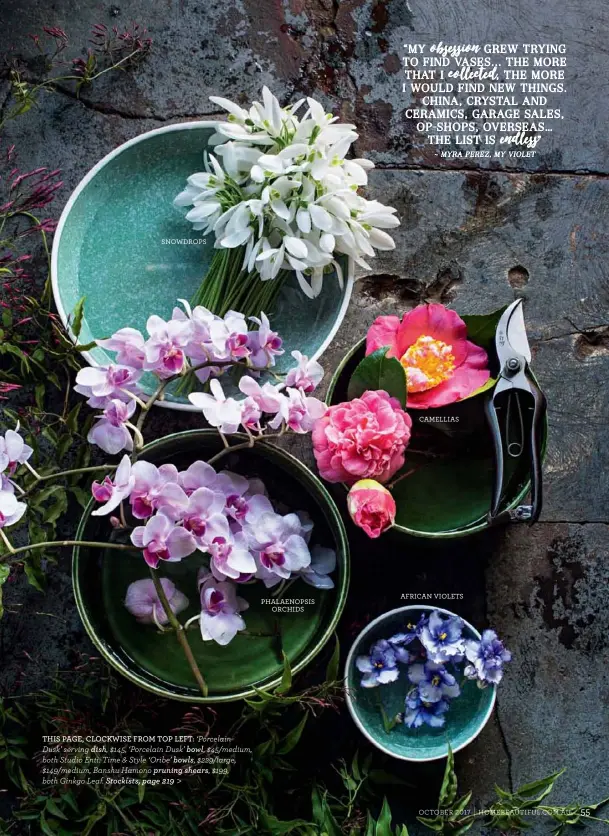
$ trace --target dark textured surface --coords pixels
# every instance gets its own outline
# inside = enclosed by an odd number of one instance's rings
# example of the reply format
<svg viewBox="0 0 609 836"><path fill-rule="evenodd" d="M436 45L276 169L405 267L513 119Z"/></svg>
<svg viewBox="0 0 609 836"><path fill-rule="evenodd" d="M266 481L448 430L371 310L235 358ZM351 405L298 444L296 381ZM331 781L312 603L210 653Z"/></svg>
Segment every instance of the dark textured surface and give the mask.
<svg viewBox="0 0 609 836"><path fill-rule="evenodd" d="M607 795L606 744L609 727L608 604L609 451L606 432L609 374L607 112L609 10L598 0L575 0L571 3L482 0L441 3L437 0L165 0L109 3L31 0L3 4L0 50L25 48L27 34L46 24L66 27L74 44L84 44L92 22L124 24L134 18L148 25L155 42L152 56L135 76L107 78L78 101L65 92L43 97L38 108L7 127L6 139L17 144L23 169L41 165L62 167L66 183L56 213L82 175L103 155L128 138L169 121L202 117L214 112L206 97L213 92L243 101L256 97L265 82L285 101L301 93L314 94L360 127L358 149L384 168L371 176L370 194L397 207L402 220L395 250L376 259L374 274L359 281L348 315L324 362L330 370L378 314L398 311L422 301L442 301L463 313L489 311L523 295L537 376L549 399L550 439L545 469L546 503L541 522L533 529L522 527L468 544L444 545L430 555L422 543L385 540L375 546L354 536L354 588L347 615L349 624L400 604L399 593L432 591L464 593L454 608L478 625L493 623L514 651L515 661L500 690L496 715L481 737L458 757L462 787L474 786L479 803L489 799L493 783L516 785L567 765L556 795L562 801L591 801ZM403 43L433 40L456 43L498 41L568 43L567 92L560 101L566 117L541 144L537 157L511 164L523 171L444 168L421 144L402 114L409 100L401 91L400 57ZM2 624L1 666L4 688L39 686L54 667L74 664L76 650L91 650L77 620L70 592L67 554L50 571L49 593L43 596L20 582L8 588L9 611ZM197 425L197 418L162 413L150 424L155 434ZM311 461L308 439L290 444L306 461ZM422 771L417 781L436 780L435 772ZM533 833L548 832L542 822L534 821ZM390 583L382 563L394 567ZM501 161L482 162L497 169Z"/></svg>

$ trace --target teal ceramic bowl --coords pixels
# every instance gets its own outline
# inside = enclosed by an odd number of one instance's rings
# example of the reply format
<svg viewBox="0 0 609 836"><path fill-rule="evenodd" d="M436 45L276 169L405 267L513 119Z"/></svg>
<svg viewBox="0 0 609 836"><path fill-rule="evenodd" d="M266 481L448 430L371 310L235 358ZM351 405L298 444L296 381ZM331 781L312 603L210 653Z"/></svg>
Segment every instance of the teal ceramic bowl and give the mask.
<svg viewBox="0 0 609 836"><path fill-rule="evenodd" d="M455 614L447 610L424 605L404 607L387 612L371 622L359 635L350 649L345 668L345 689L347 706L355 723L364 736L381 751L400 760L422 762L446 758L449 746L455 752L465 747L477 737L490 718L496 699L496 685L481 689L472 681L466 682L459 697L450 704L444 727L436 729L425 725L417 729L410 729L401 724L386 732L379 707L379 698L387 717L391 718L403 711L405 696L409 686L404 666L396 682L374 688L362 688L359 683L362 675L354 665L357 657L368 653L372 644L379 639L386 638L400 631L409 622L416 623L421 615L435 610L446 616ZM467 638L480 638L479 632L466 621L463 634Z"/></svg>
<svg viewBox="0 0 609 836"><path fill-rule="evenodd" d="M399 483L392 491L397 507L396 521L391 531L407 535L431 539L453 539L471 535L489 528L487 517L491 500L494 471L494 457L490 433L484 414L484 394L437 410L408 410L413 421L412 434L403 471L414 470L412 474ZM512 509L523 503L530 489L529 458L525 454L521 459L505 458L507 494L500 510ZM346 400L349 381L356 367L365 355L365 338L354 345L344 357L332 377L326 397L327 404L332 405ZM441 455L435 457L414 451L426 451L431 443ZM545 458L547 439L547 417L544 424L542 459Z"/></svg>
<svg viewBox="0 0 609 836"><path fill-rule="evenodd" d="M314 521L312 543L335 549L338 563L333 576L335 588L320 591L299 580L291 587L287 597L307 600L301 611L275 612L268 602L272 594L261 583L240 586L239 593L250 605L244 616L248 630L261 635L238 635L224 648L211 641L203 642L196 625L188 633L191 648L209 687L209 695L203 698L173 632L159 633L154 626L138 624L122 603L129 583L150 576L142 556L117 550L86 547L74 547L72 569L73 588L79 613L87 633L105 660L133 683L162 697L193 703L219 703L255 695L255 688L271 689L279 684L283 670L282 650L288 655L293 673L305 668L318 654L334 632L346 600L349 578L349 552L345 530L338 510L321 482L293 456L268 443L227 456L223 465L246 476L260 476L264 481L273 500L281 502L286 510L305 510ZM223 446L214 430L196 430L168 436L145 446L142 457L158 465L170 461L183 470L198 459L207 460ZM180 616L183 623L200 611L195 577L205 558L198 552L177 563L163 563L158 569L160 576L170 578L189 599L190 605ZM113 532L107 517L91 517L92 502L83 513L76 539L105 543Z"/></svg>
<svg viewBox="0 0 609 836"><path fill-rule="evenodd" d="M80 345L108 337L121 327L130 326L142 331L151 313L169 318L179 299L190 299L205 275L213 253L213 236L202 237L185 219L186 209L173 207L173 199L183 188L189 175L203 169L203 155L217 122L201 121L170 125L142 134L116 148L93 167L75 189L63 210L53 242L51 273L55 302L62 321L73 338L69 319L80 298L85 297L84 317L79 338ZM294 363L290 352L297 348L309 357L318 358L330 344L344 316L351 295L353 280L352 262L345 260L343 291L333 275L326 276L321 294L314 300L305 299L294 277L283 287L271 325L283 336L285 351L275 370L284 371ZM91 365L102 365L112 361L114 355L98 347L82 354ZM185 398L169 391L163 406L192 411L196 408ZM150 391L155 382L144 378L141 384Z"/></svg>

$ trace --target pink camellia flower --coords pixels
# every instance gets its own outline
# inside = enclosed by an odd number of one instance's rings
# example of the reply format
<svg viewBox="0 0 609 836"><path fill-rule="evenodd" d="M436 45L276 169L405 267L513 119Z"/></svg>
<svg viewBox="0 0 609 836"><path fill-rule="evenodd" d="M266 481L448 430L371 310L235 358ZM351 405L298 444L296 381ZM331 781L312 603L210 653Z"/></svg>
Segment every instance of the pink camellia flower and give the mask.
<svg viewBox="0 0 609 836"><path fill-rule="evenodd" d="M136 619L141 624L157 623L161 625L167 624L168 619L155 588L154 583L151 579L143 579L131 583L128 587L124 603L126 608ZM161 578L160 582L167 598L170 608L176 615L188 607L189 603L188 598L176 588L172 581L167 578Z"/></svg>
<svg viewBox="0 0 609 836"><path fill-rule="evenodd" d="M91 487L93 497L99 502L105 503L103 506L92 512L92 515L97 516L105 515L111 513L125 499L129 496L135 483L135 477L132 472L131 463L129 457L125 455L116 470L113 480L106 476L102 483L94 481Z"/></svg>
<svg viewBox="0 0 609 836"><path fill-rule="evenodd" d="M33 449L24 442L20 434L15 430L8 429L5 434L4 437L0 436L0 472L7 471L12 475L20 464L25 463L32 455Z"/></svg>
<svg viewBox="0 0 609 836"><path fill-rule="evenodd" d="M398 400L389 396L384 390L366 392L359 398L330 407L313 428L312 439L317 464L322 477L328 482L344 482L351 485L363 478L373 478L381 482L386 481L403 466L405 458L404 453L410 439L412 419L401 407Z"/></svg>
<svg viewBox="0 0 609 836"><path fill-rule="evenodd" d="M170 518L159 512L147 522L145 526L139 526L134 529L131 535L131 541L138 548L143 549L143 555L146 563L155 569L160 560L177 562L196 551L196 541L191 533L173 522Z"/></svg>
<svg viewBox="0 0 609 836"><path fill-rule="evenodd" d="M201 634L204 641L215 641L221 645L227 645L235 636L239 632L245 629L246 625L240 613L249 607L248 603L236 594L236 587L230 581L218 582L207 570L201 570L198 579L201 604L200 624Z"/></svg>
<svg viewBox="0 0 609 836"><path fill-rule="evenodd" d="M372 479L362 479L354 484L351 488L347 498L348 511L354 523L365 531L370 538L377 538L395 523L396 504L390 492L378 482Z"/></svg>
<svg viewBox="0 0 609 836"><path fill-rule="evenodd" d="M132 416L136 407L135 401L131 400L127 403L116 399L110 399L102 415L98 416L87 437L88 442L96 445L111 455L116 454L123 450L131 451L133 447L133 439L126 424Z"/></svg>
<svg viewBox="0 0 609 836"><path fill-rule="evenodd" d="M324 373L323 367L316 360L311 360L296 349L292 354L298 364L288 371L285 381L286 387L294 387L299 389L308 394L313 391L322 380Z"/></svg>
<svg viewBox="0 0 609 836"><path fill-rule="evenodd" d="M404 314L401 321L397 316L382 316L377 318L368 331L366 346L366 355L382 347L389 346L388 356L397 358L405 370L408 394L408 407L419 409L441 407L463 399L480 387L489 379L488 358L484 349L467 340L467 327L463 320L453 311L440 304L431 303L419 306Z"/></svg>
<svg viewBox="0 0 609 836"><path fill-rule="evenodd" d="M178 471L173 465L162 465L158 468L151 463L144 460L139 460L133 465L132 470L135 480L130 496L130 502L133 515L139 519L145 519L151 516L155 510L172 508L172 513L167 514L177 519L188 504L188 498L184 490L178 483Z"/></svg>
<svg viewBox="0 0 609 836"><path fill-rule="evenodd" d="M119 330L108 339L102 340L97 340L97 345L111 351L116 352L116 362L136 369L141 370L145 361L144 342L144 338L138 330L130 327L126 327Z"/></svg>
<svg viewBox="0 0 609 836"><path fill-rule="evenodd" d="M27 507L25 503L17 501L14 493L8 490L0 490L0 529L7 527L16 523L22 518L26 511Z"/></svg>

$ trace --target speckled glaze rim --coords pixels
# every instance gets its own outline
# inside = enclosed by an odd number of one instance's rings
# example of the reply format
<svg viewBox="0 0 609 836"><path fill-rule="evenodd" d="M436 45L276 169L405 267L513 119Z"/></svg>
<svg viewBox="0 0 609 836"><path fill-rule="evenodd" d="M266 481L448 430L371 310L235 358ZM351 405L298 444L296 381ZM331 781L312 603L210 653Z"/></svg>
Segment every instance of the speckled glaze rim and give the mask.
<svg viewBox="0 0 609 836"><path fill-rule="evenodd" d="M397 524L392 525L391 531L395 531L415 537L430 539L455 539L468 536L491 528L487 520L483 519L465 527L437 532L429 532L413 529ZM365 343L365 336L351 347L340 362L333 375L329 385L325 399L326 404L330 405L334 391L347 364ZM526 497L530 488L530 479L518 494L504 509L511 510L517 507ZM547 443L547 416L542 451L542 463L545 458ZM343 488L347 491L348 487L342 482Z"/></svg>
<svg viewBox="0 0 609 836"><path fill-rule="evenodd" d="M462 619L466 627L470 629L477 639L481 638L480 632L467 621L451 611L438 607L427 605L409 605L386 612L369 623L358 635L351 646L344 669L345 697L347 706L353 720L363 735L377 748L389 756L400 760L419 763L440 760L448 756L448 742L446 746L446 754L430 757L411 757L397 754L386 747L373 736L366 728L356 713L348 684L349 672L357 648L366 635L375 627L391 617L400 614L416 611L438 612L445 616L456 616ZM488 708L477 730L464 742L453 748L452 752L457 752L467 746L477 737L488 722L495 706L497 694L497 685L492 685L493 696Z"/></svg>
<svg viewBox="0 0 609 836"><path fill-rule="evenodd" d="M286 462L302 475L301 484L316 498L337 541L336 546L337 554L343 554L343 570L340 577L340 583L336 588L336 600L332 616L324 632L306 654L292 668L292 673L296 674L307 666L320 652L335 632L346 603L350 578L350 555L349 544L343 520L333 499L319 478L293 455L275 445L259 442L256 446L260 451L270 447L279 462ZM104 659L130 681L140 687L161 697L182 702L208 704L223 703L256 696L255 687L246 688L233 693L203 697L195 692L187 694L177 694L166 688L155 685L127 666L98 635L89 617L80 587L79 574L80 546L74 546L72 553L72 587L79 615L89 637ZM169 442L192 439L194 443L202 437L209 438L218 436L215 429L200 429L171 434L151 442L142 449L142 453L151 452ZM92 511L96 503L93 498L84 511L79 523L76 535L77 541L82 539ZM280 674L264 686L267 691L280 684L282 678ZM244 434L234 434L240 440L248 440ZM309 491L309 485L315 489Z"/></svg>
<svg viewBox="0 0 609 836"><path fill-rule="evenodd" d="M208 128L213 129L219 124L219 120L199 120L172 124L145 132L119 145L100 160L80 181L70 196L62 212L54 235L51 256L51 283L55 304L64 327L73 343L78 344L78 339L73 333L69 323L69 311L65 310L60 294L58 271L58 259L63 229L74 205L83 190L106 165L125 150L156 135L185 130L192 130ZM351 298L354 281L354 263L352 258L348 256L343 299L332 328L324 341L310 359L318 360L332 342L344 318ZM198 409L192 404L167 401L158 401L154 405L179 411L194 412ZM92 367L100 365L88 350L80 354Z"/></svg>

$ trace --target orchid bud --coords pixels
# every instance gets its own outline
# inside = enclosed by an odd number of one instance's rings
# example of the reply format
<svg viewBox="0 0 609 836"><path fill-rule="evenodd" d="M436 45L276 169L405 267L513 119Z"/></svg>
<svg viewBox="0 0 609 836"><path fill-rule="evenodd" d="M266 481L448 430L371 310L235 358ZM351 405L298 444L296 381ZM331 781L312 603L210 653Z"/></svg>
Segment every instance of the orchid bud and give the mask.
<svg viewBox="0 0 609 836"><path fill-rule="evenodd" d="M362 479L354 484L350 489L347 499L348 511L354 523L365 531L370 538L377 538L395 523L396 504L389 490L373 479Z"/></svg>

